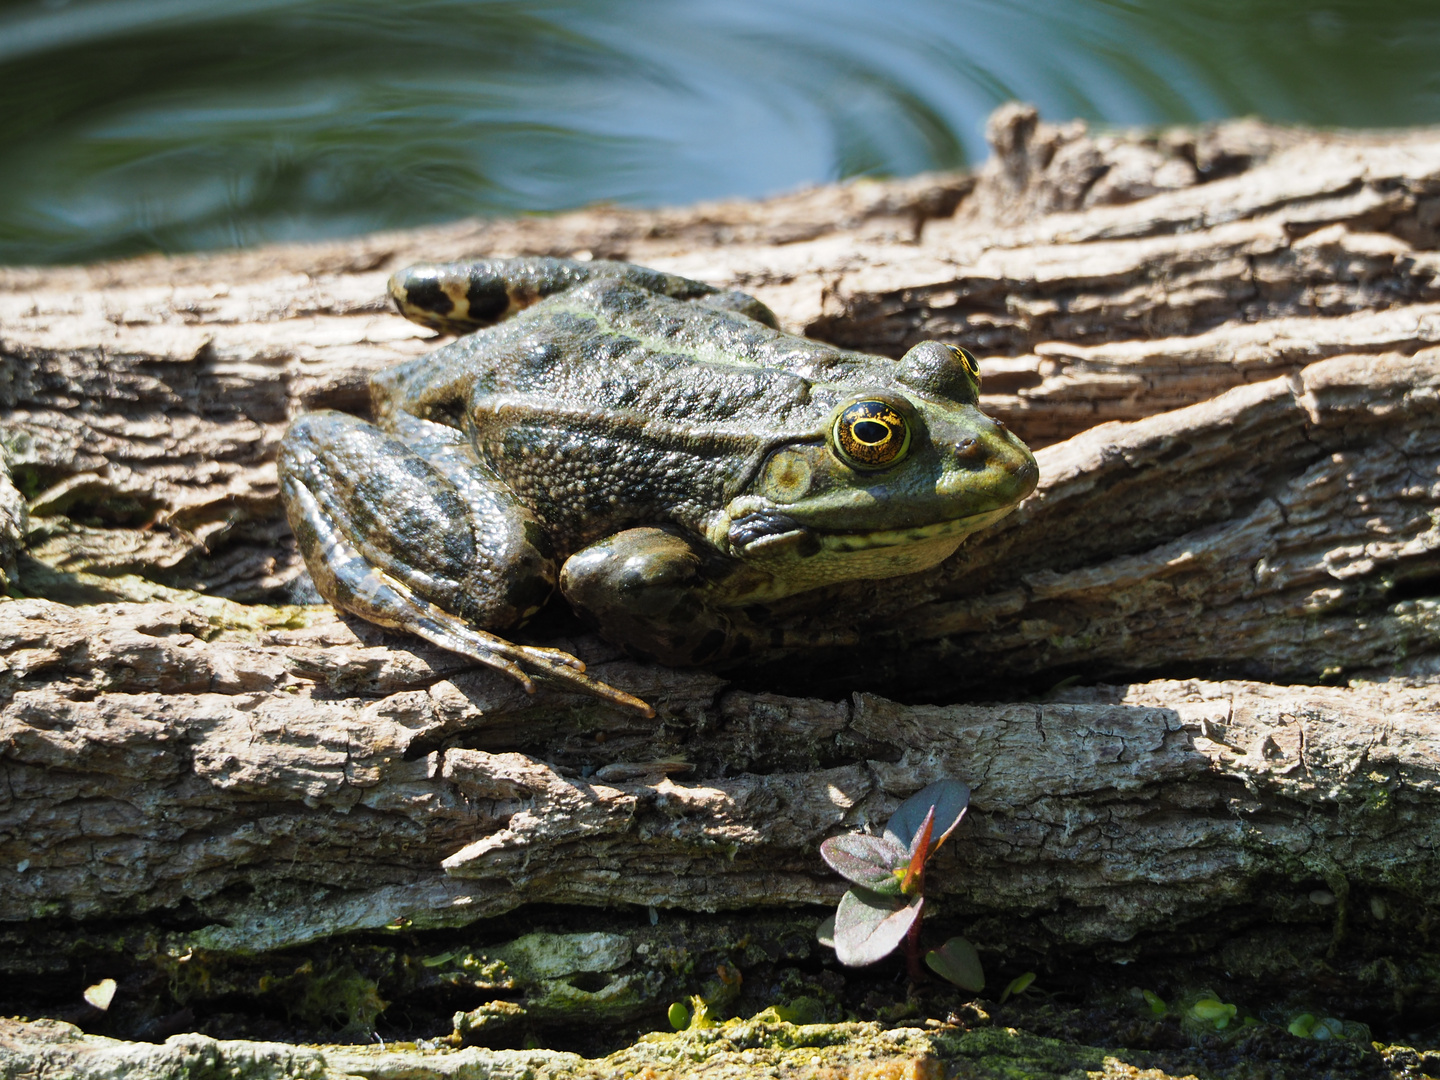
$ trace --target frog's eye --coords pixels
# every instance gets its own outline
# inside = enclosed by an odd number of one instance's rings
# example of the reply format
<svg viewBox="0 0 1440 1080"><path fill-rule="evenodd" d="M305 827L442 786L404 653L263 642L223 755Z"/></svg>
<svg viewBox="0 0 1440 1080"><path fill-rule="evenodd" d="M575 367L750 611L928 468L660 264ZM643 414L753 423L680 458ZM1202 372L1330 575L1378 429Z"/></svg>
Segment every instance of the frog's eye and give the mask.
<svg viewBox="0 0 1440 1080"><path fill-rule="evenodd" d="M951 344L946 344L945 347L964 368L969 375L978 383L980 379L980 371L977 360L967 349Z"/></svg>
<svg viewBox="0 0 1440 1080"><path fill-rule="evenodd" d="M834 421L832 442L838 457L856 469L871 470L886 468L900 461L908 451L911 435L909 423L894 406L879 400L861 400L846 407Z"/></svg>
<svg viewBox="0 0 1440 1080"><path fill-rule="evenodd" d="M895 373L896 380L925 394L945 398L955 403L976 405L978 401L980 380L979 364L968 350L956 345L934 341L924 341L911 348L901 359Z"/></svg>

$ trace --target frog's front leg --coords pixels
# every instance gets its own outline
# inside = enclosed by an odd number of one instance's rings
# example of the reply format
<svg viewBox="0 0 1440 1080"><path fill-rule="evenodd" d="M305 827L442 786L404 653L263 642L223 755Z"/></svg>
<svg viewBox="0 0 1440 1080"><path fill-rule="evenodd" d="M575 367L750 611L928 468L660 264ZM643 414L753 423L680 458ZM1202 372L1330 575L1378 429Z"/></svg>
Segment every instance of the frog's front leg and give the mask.
<svg viewBox="0 0 1440 1080"><path fill-rule="evenodd" d="M377 624L406 631L511 675L531 693L535 687L525 668L606 699L654 715L646 703L584 675L584 663L559 650L516 645L482 628L512 627L539 609L553 589L557 572L545 534L533 516L485 466L461 431L409 417L396 417L394 434L350 415L320 411L300 418L285 434L278 460L281 495L301 552L319 591L334 605Z"/></svg>
<svg viewBox="0 0 1440 1080"><path fill-rule="evenodd" d="M809 633L766 627L752 620L741 608L724 604L724 600L747 590L743 579L750 571L701 543L695 543L677 531L651 527L628 529L591 545L572 555L561 568L560 587L568 602L595 621L603 637L625 645L644 658L675 666L707 664L774 649L802 646L853 644L856 636L850 631Z"/></svg>

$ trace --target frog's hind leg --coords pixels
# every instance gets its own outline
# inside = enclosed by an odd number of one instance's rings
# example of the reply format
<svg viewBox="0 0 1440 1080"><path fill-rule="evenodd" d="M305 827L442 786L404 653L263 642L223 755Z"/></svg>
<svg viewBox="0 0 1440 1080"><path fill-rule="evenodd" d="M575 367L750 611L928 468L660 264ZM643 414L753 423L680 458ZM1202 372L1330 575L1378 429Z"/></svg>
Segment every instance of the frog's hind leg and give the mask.
<svg viewBox="0 0 1440 1080"><path fill-rule="evenodd" d="M506 259L481 259L468 262L419 264L395 273L389 280L388 291L399 312L408 319L444 333L465 334L494 324L545 298L598 278L624 279L649 290L682 299L715 293L715 288L685 278L624 263L599 260L587 261L542 257L519 257Z"/></svg>
<svg viewBox="0 0 1440 1080"><path fill-rule="evenodd" d="M286 432L278 462L282 498L301 552L319 591L337 607L383 626L404 630L512 676L530 693L536 688L527 670L653 716L645 702L585 675L583 662L560 650L517 645L481 627L503 628L517 624L541 606L554 588L557 568L540 525L482 463L461 432L412 418L401 419L403 439L351 415L324 411L302 417Z"/></svg>
<svg viewBox="0 0 1440 1080"><path fill-rule="evenodd" d="M596 279L622 280L654 293L746 315L774 328L779 325L770 309L748 294L722 290L684 277L627 263L601 260L584 261L544 257L519 257L507 259L481 259L468 262L419 264L395 273L389 280L388 291L399 312L408 319L446 334L464 334L493 325L544 298Z"/></svg>

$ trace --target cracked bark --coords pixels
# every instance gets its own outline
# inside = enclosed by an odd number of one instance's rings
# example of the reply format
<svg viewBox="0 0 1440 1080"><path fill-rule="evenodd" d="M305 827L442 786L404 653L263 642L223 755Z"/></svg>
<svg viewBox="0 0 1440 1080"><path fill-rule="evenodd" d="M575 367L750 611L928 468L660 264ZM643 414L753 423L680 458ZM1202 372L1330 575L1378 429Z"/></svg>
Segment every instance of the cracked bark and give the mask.
<svg viewBox="0 0 1440 1080"><path fill-rule="evenodd" d="M1322 135L1253 125L1098 137L1007 107L991 121L996 157L974 176L934 176L663 212L596 210L538 220L470 223L340 243L69 268L0 270L0 345L7 477L0 481L0 565L17 597L0 604L0 931L13 945L71 920L153 924L176 949L267 950L395 925L462 926L539 902L709 912L833 902L842 888L816 853L825 835L879 825L902 797L945 774L971 783L975 808L931 875L953 919L1042 954L1079 948L1121 958L1243 912L1274 926L1375 924L1397 940L1435 914L1440 723L1440 137L1433 132ZM461 659L314 607L276 501L273 450L291 416L321 405L363 411L368 374L431 347L423 331L383 311L382 279L406 262L482 254L583 252L641 262L755 292L794 330L894 356L928 336L964 343L982 356L984 405L1040 450L1042 487L1021 509L932 574L800 596L782 618L866 611L867 645L719 675L640 666L591 638L563 639L609 680L658 705L648 722L546 689L534 700ZM15 947L0 954L12 977L54 960Z"/></svg>

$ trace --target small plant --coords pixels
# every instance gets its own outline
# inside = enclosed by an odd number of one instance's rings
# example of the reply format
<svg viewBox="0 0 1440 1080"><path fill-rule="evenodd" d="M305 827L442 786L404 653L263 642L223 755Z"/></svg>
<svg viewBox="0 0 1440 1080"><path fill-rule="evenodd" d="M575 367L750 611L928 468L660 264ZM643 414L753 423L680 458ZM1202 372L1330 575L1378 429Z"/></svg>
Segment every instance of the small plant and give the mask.
<svg viewBox="0 0 1440 1080"><path fill-rule="evenodd" d="M715 980L708 981L702 988L702 994L691 995L689 1008L682 1002L672 1003L667 1013L668 1022L676 1031L701 1029L715 1026L719 1021L719 1016L739 995L743 980L740 969L725 963L717 965Z"/></svg>
<svg viewBox="0 0 1440 1080"><path fill-rule="evenodd" d="M1167 1016L1169 1010L1165 1001L1156 993L1147 989L1142 990L1138 989L1132 990L1132 994L1142 999L1153 1015L1159 1017Z"/></svg>
<svg viewBox="0 0 1440 1080"><path fill-rule="evenodd" d="M1012 996L1024 993L1033 983L1037 977L1035 972L1025 972L1011 981L1002 993L998 1003L1003 1004Z"/></svg>
<svg viewBox="0 0 1440 1080"><path fill-rule="evenodd" d="M1212 993L1205 991L1202 996L1190 1004L1184 1017L1201 1026L1211 1025L1218 1031L1226 1029L1238 1014L1237 1005L1222 1002Z"/></svg>
<svg viewBox="0 0 1440 1080"><path fill-rule="evenodd" d="M1215 1034L1227 1039L1259 1025L1260 1021L1253 1016L1243 1015L1237 1005L1223 1001L1210 989L1201 989L1182 998L1171 1013L1179 1018L1182 1027L1193 1036Z"/></svg>
<svg viewBox="0 0 1440 1080"><path fill-rule="evenodd" d="M1319 1017L1310 1013L1304 1013L1293 1018L1286 1028L1294 1036L1320 1041L1345 1040L1368 1042L1371 1036L1368 1026L1354 1021L1346 1021L1333 1017Z"/></svg>
<svg viewBox="0 0 1440 1080"><path fill-rule="evenodd" d="M923 980L919 942L924 902L924 867L960 823L968 806L969 790L964 783L947 779L931 784L902 803L880 836L852 834L828 838L821 846L821 855L829 866L855 885L844 894L833 917L820 927L819 940L834 947L840 962L848 966L863 966L880 960L905 941L910 980ZM958 936L924 955L925 963L939 975L958 986L976 992L984 987L983 971L973 945Z"/></svg>
<svg viewBox="0 0 1440 1080"><path fill-rule="evenodd" d="M691 995L691 1008L680 1002L672 1003L666 1016L674 1031L697 1030L717 1026L708 1001L698 995Z"/></svg>

